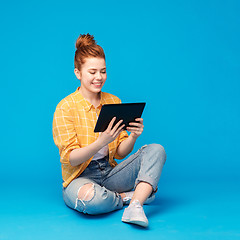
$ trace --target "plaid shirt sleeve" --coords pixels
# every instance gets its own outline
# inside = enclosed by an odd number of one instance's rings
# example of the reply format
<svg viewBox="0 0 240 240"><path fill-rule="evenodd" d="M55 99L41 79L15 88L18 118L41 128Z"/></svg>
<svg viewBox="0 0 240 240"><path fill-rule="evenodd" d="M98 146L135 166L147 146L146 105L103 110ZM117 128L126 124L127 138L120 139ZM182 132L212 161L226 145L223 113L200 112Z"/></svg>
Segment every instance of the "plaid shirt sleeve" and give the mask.
<svg viewBox="0 0 240 240"><path fill-rule="evenodd" d="M60 159L61 162L67 164L69 163L69 157L70 153L73 149L80 148L80 144L79 144L74 126L73 120L73 116L71 113L71 109L68 102L67 101L60 104L58 105L55 111L53 121L53 138L55 143L59 149Z"/></svg>

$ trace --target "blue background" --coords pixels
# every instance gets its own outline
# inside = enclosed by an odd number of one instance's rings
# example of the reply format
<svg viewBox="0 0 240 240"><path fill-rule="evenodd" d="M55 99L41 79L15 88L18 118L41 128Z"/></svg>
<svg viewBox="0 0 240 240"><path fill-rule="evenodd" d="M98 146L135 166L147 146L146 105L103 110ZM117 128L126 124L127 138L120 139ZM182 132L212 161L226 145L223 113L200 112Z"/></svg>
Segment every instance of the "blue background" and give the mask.
<svg viewBox="0 0 240 240"><path fill-rule="evenodd" d="M240 2L236 0L223 1L155 1L48 1L13 1L0 4L1 96L1 162L0 175L2 191L1 192L0 239L30 239L37 233L40 239L47 236L65 239L65 234L75 237L81 226L90 231L95 224L100 225L95 233L99 238L99 232L102 227L110 224L113 232L121 229L131 236L153 238L158 234L164 239L215 239L234 239L240 236L239 226L235 222L240 211L238 204L240 199L239 187L240 125L240 44ZM59 101L74 91L80 84L73 73L74 67L73 63L76 37L84 33L92 34L105 51L108 77L103 90L117 96L124 102L148 102L144 111L144 132L135 145L134 152L144 144L159 143L163 145L167 153L167 160L160 183L162 189L152 211L161 210L152 217L152 229L145 235L137 228L121 223L121 212L112 213L103 218L82 216L65 207L61 197L61 172L58 149L54 144L52 136L52 124L53 114ZM102 234L105 239L110 235ZM150 205L145 211L151 211Z"/></svg>

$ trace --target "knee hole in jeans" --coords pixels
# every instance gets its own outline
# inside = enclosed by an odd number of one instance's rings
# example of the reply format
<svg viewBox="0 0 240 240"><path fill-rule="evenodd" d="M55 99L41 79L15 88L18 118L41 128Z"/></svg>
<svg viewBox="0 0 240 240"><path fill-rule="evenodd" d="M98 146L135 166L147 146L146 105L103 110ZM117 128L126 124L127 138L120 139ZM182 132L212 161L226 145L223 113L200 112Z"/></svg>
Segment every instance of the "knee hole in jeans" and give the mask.
<svg viewBox="0 0 240 240"><path fill-rule="evenodd" d="M88 183L79 188L78 193L77 195L79 200L86 201L90 201L94 196L94 184L92 183Z"/></svg>

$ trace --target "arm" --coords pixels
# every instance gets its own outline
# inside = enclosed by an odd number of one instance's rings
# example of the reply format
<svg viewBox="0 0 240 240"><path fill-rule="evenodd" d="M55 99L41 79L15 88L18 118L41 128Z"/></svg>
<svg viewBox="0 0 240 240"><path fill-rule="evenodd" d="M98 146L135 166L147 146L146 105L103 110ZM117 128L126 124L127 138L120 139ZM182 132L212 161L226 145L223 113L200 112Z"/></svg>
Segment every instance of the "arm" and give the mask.
<svg viewBox="0 0 240 240"><path fill-rule="evenodd" d="M136 142L136 139L134 138L130 135L129 137L119 144L118 148L117 149L117 154L123 158L124 158L133 150L135 142Z"/></svg>
<svg viewBox="0 0 240 240"><path fill-rule="evenodd" d="M91 144L90 144L87 146L82 148L78 148L74 149L70 152L69 159L71 166L75 166L79 165L84 162L91 158L93 156L103 147L100 142L98 138L96 141Z"/></svg>
<svg viewBox="0 0 240 240"><path fill-rule="evenodd" d="M122 158L126 157L132 150L137 139L142 133L143 131L143 120L142 118L138 118L134 120L141 122L139 123L134 123L136 122L130 123L128 124L132 126L133 127L127 127L127 130L131 132L130 136L127 139L120 143L117 149L117 154L121 156L122 156Z"/></svg>
<svg viewBox="0 0 240 240"><path fill-rule="evenodd" d="M116 139L121 132L123 127L124 127L124 123L121 127L120 125L123 121L121 120L112 128L114 122L116 118L117 117L114 117L109 124L107 129L104 132L100 133L98 139L94 142L85 147L72 150L70 154L70 163L72 166L76 166L88 160L89 159L99 151L103 147L111 142Z"/></svg>

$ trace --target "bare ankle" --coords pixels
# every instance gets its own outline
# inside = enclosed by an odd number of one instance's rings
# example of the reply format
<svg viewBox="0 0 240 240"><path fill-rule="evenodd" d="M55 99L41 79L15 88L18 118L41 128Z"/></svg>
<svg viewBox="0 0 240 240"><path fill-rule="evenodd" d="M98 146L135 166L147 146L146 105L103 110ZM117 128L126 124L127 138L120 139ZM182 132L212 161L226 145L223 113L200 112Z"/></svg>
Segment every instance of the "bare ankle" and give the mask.
<svg viewBox="0 0 240 240"><path fill-rule="evenodd" d="M126 194L124 193L120 193L120 195L122 199L123 200L126 196Z"/></svg>

